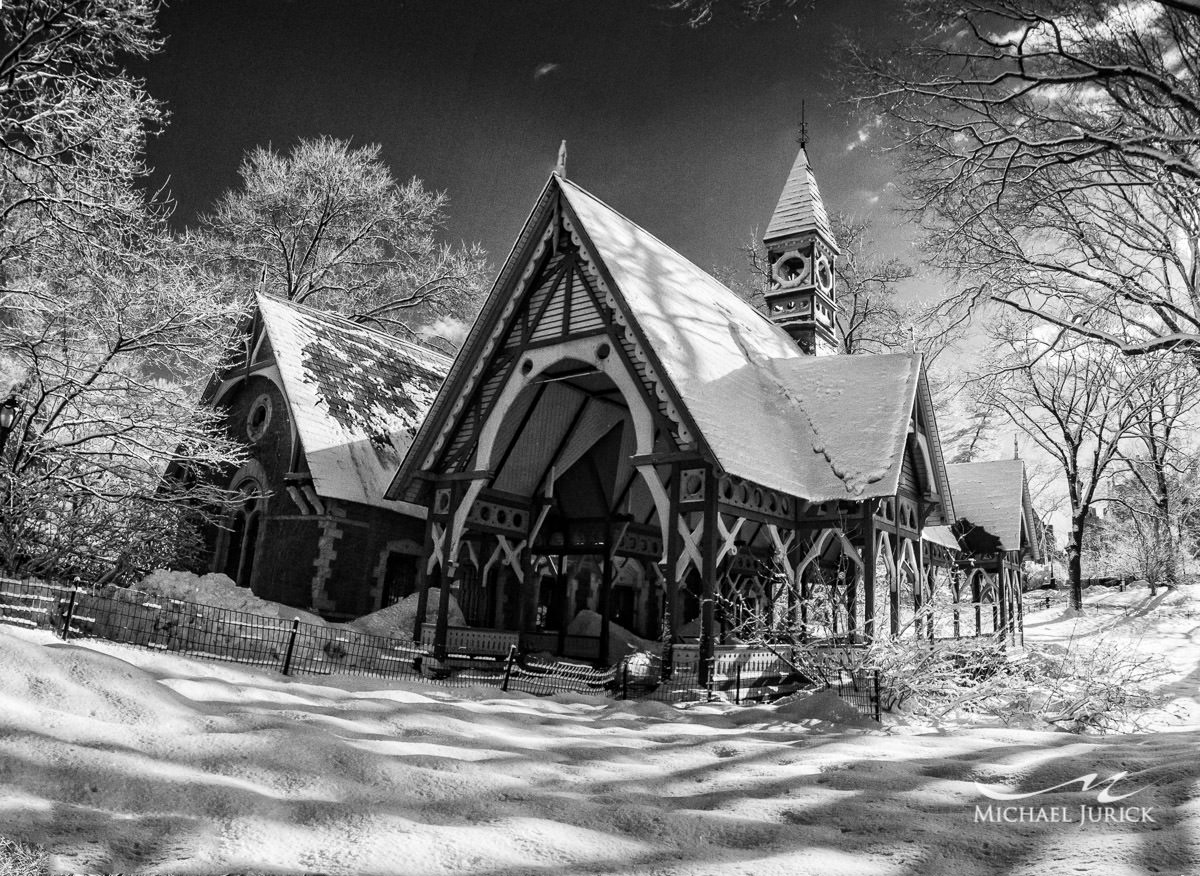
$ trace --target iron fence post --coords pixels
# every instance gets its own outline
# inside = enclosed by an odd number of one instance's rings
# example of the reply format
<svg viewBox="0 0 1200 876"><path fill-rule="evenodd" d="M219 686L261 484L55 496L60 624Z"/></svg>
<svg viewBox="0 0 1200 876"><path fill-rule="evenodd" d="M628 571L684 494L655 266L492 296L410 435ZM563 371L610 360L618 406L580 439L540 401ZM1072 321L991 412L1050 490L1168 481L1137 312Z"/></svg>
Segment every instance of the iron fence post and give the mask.
<svg viewBox="0 0 1200 876"><path fill-rule="evenodd" d="M294 647L297 636L300 621L298 617L293 619L291 627L282 670L282 674L289 675L294 651Z"/></svg>
<svg viewBox="0 0 1200 876"><path fill-rule="evenodd" d="M629 668L628 661L625 661L623 668L623 699L628 701L629 695Z"/></svg>
<svg viewBox="0 0 1200 876"><path fill-rule="evenodd" d="M875 720L881 723L881 674L880 670L877 666L873 671L873 707Z"/></svg>
<svg viewBox="0 0 1200 876"><path fill-rule="evenodd" d="M513 666L515 661L516 649L516 645L511 645L506 662L504 675L501 687L501 692L507 692L511 676Z"/></svg>
<svg viewBox="0 0 1200 876"><path fill-rule="evenodd" d="M64 619L64 623L62 631L62 638L67 641L70 636L70 630L73 619L76 603L77 591L72 587Z"/></svg>
<svg viewBox="0 0 1200 876"><path fill-rule="evenodd" d="M740 694L742 670L741 663L737 662L735 669L735 704L740 705Z"/></svg>

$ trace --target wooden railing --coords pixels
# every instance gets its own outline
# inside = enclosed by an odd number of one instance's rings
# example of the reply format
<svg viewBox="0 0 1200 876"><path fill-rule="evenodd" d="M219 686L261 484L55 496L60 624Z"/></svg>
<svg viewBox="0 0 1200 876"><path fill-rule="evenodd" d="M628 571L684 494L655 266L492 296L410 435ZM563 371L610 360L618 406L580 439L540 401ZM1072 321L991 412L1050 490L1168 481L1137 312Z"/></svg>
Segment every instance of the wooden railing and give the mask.
<svg viewBox="0 0 1200 876"><path fill-rule="evenodd" d="M719 646L714 650L713 679L719 681L740 677L750 683L754 680L767 677L785 676L794 672L792 664L785 658L789 656L788 650L782 649L777 653L768 649L749 646ZM699 663L699 649L697 645L675 645L672 650L673 665L684 671L690 671Z"/></svg>
<svg viewBox="0 0 1200 876"><path fill-rule="evenodd" d="M514 644L521 653L548 652L558 656L561 636L556 632L526 633L480 628L451 626L447 628L447 653L476 656L506 656ZM592 662L599 660L600 646L599 637L591 636L567 635L561 639L563 648L561 656ZM427 623L422 626L421 645L426 648L433 648L437 625Z"/></svg>
<svg viewBox="0 0 1200 876"><path fill-rule="evenodd" d="M462 627L448 627L446 646L448 653L499 657L507 655L513 646L518 644L520 634L516 632ZM427 623L422 626L421 645L427 648L433 648L437 625Z"/></svg>

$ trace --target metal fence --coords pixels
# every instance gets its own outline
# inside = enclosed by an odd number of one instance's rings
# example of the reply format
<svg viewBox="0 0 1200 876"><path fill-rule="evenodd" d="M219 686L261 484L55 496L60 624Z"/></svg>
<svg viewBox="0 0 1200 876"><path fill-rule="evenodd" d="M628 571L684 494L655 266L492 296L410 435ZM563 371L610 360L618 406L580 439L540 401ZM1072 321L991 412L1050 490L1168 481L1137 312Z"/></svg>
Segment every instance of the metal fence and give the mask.
<svg viewBox="0 0 1200 876"><path fill-rule="evenodd" d="M259 615L163 597L112 585L72 588L0 578L0 622L56 631L63 639L93 638L208 659L276 669L284 674L353 675L403 679L450 687L484 686L544 696L567 692L678 703L727 698L736 703L762 701L803 690L833 689L859 712L880 720L879 673L868 670L807 665L802 670L786 660L768 672L731 650L715 657L705 685L700 685L698 661L684 659L665 666L659 655L638 654L608 669L523 654L513 647L507 655L449 654L444 661L435 660L422 645L351 630Z"/></svg>

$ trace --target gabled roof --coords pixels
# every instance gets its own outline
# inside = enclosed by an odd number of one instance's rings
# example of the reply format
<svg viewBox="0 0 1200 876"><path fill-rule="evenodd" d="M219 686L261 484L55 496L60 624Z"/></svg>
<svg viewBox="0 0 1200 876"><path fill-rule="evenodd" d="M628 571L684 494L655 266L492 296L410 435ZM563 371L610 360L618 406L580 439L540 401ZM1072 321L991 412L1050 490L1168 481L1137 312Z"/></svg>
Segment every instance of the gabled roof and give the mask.
<svg viewBox="0 0 1200 876"><path fill-rule="evenodd" d="M949 464L946 467L958 517L966 519L1000 539L1004 551L1018 551L1022 550L1022 527L1025 527L1026 543L1035 560L1040 558L1041 551L1034 534L1034 520L1023 461L1018 459Z"/></svg>
<svg viewBox="0 0 1200 876"><path fill-rule="evenodd" d="M921 359L904 355L817 358L803 355L787 333L679 253L572 182L551 178L453 368L464 374L482 353L491 322L507 301L511 278L525 268L519 261L526 242L550 221L559 192L587 251L634 329L646 338L643 347L701 443L725 472L815 502L842 499L858 500L895 494L898 485L913 405L927 403ZM431 445L439 410L449 407L457 390L453 372L413 452L390 492L397 496Z"/></svg>
<svg viewBox="0 0 1200 876"><path fill-rule="evenodd" d="M791 237L807 232L819 232L837 253L837 246L822 198L803 145L798 153L764 235L764 243Z"/></svg>
<svg viewBox="0 0 1200 876"><path fill-rule="evenodd" d="M323 497L346 500L408 513L424 513L424 508L385 499L384 494L440 388L450 364L449 358L431 349L380 333L332 314L261 295L256 301L317 494Z"/></svg>
<svg viewBox="0 0 1200 876"><path fill-rule="evenodd" d="M923 370L920 358L903 355L814 357L803 354L789 335L725 286L655 237L572 182L562 181L563 193L598 256L719 464L727 472L811 501L893 495L899 481L907 432Z"/></svg>

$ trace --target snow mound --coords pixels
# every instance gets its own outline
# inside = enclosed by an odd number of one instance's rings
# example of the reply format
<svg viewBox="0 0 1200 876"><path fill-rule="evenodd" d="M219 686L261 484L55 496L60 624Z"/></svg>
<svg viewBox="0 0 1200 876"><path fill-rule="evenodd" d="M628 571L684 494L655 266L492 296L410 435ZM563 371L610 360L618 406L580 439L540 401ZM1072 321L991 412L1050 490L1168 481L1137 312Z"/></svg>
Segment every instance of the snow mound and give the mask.
<svg viewBox="0 0 1200 876"><path fill-rule="evenodd" d="M642 700L633 699L614 702L609 701L609 713L627 714L641 718L664 720L684 720L683 712L670 704L655 700Z"/></svg>
<svg viewBox="0 0 1200 876"><path fill-rule="evenodd" d="M0 664L5 665L3 686L0 690L0 713L12 720L24 713L38 727L69 724L82 732L91 721L142 728L150 724L160 729L186 726L194 721L196 712L184 699L140 669L121 659L77 646L54 644L48 646L13 635L0 635ZM65 719L67 715L79 716L76 720Z"/></svg>
<svg viewBox="0 0 1200 876"><path fill-rule="evenodd" d="M135 589L172 599L196 603L213 607L250 613L260 616L290 620L298 618L305 623L324 626L326 622L317 615L300 609L259 598L248 589L237 585L228 576L218 573L212 573L201 576L189 572L166 570L155 570L135 586Z"/></svg>
<svg viewBox="0 0 1200 876"><path fill-rule="evenodd" d="M610 621L609 628L609 653L611 662L616 662L628 655L636 652L657 651L658 644L640 637L621 626ZM590 610L585 610L578 613L568 626L567 635L599 637L601 629L602 619L600 613Z"/></svg>
<svg viewBox="0 0 1200 876"><path fill-rule="evenodd" d="M808 721L817 721L835 724L864 726L864 724L875 725L862 715L838 695L835 691L827 689L816 693L797 697L773 707L774 715L777 719L797 723Z"/></svg>
<svg viewBox="0 0 1200 876"><path fill-rule="evenodd" d="M413 594L392 605L346 623L345 627L365 634L411 641L418 609L419 594ZM440 592L439 588L429 588L424 622L433 623L437 620ZM452 594L449 601L448 622L450 626L466 626L466 619Z"/></svg>

